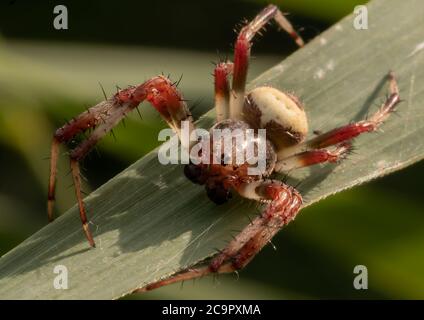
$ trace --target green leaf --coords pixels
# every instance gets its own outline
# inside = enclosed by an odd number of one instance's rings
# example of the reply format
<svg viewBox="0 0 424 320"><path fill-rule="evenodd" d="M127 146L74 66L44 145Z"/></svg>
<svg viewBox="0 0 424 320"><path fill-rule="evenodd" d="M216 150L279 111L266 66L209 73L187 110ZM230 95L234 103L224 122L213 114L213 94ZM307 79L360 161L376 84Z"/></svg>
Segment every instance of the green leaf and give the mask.
<svg viewBox="0 0 424 320"><path fill-rule="evenodd" d="M254 203L237 198L219 208L208 200L203 189L188 182L182 174L182 166L163 166L158 163L155 150L138 161L87 197L86 203L98 248L89 249L81 230L77 207L73 208L0 259L0 296L4 298L48 299L91 298L118 298L140 287L192 265L213 254L216 248L223 248L234 230L243 228L249 222L246 216L258 213ZM398 116L394 115L382 126L383 132L361 136L355 141L356 153L338 165L318 166L294 172L289 180L293 183L302 182L299 188L304 196L306 206L337 192L400 169L424 158L424 116L422 105L424 97L424 2L417 0L398 1L394 0L376 0L369 4L369 29L356 31L353 27L353 16L347 17L281 63L268 71L251 83L250 87L266 84L297 93L304 102L310 121L310 128L314 130L327 130L345 123L363 118L376 110L375 102L381 102L387 90L386 73L392 69L398 77L401 96L405 101L399 106ZM69 290L56 290L53 286L55 265L65 265L69 273ZM209 127L214 119L212 111L199 120L199 126Z"/></svg>

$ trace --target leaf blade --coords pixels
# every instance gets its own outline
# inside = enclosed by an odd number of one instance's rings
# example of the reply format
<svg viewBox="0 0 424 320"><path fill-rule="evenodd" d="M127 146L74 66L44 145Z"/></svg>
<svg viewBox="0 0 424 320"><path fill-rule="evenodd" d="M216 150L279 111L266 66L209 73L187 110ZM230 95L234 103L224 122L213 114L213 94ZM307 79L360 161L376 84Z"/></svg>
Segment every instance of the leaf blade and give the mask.
<svg viewBox="0 0 424 320"><path fill-rule="evenodd" d="M249 222L245 215L257 213L253 203L237 199L218 208L206 198L202 189L187 182L183 176L181 166L162 166L158 164L155 152L151 152L90 195L86 201L98 247L94 250L88 249L82 234L75 206L54 223L45 227L0 260L0 296L7 298L105 298L117 298L139 287L193 264L214 253L214 247L222 248L234 229L240 229ZM424 51L416 50L424 39L422 24L423 3L417 0L399 1L373 1L369 6L370 30L356 31L352 26L352 17L348 17L290 57L255 80L250 86L272 85L278 88L295 91L305 103L312 128L325 130L363 117L373 101L384 94L386 89L384 76L392 68L398 76L401 94L408 101L399 107L401 118L391 117L383 127L386 133L361 137L355 143L360 153L337 166L316 167L291 174L291 182L303 181L300 189L305 196L305 206L331 194L401 168L423 158L424 145L419 138L424 131L424 114L419 103L424 97ZM53 286L53 269L58 263L68 267L70 274L70 290L56 290ZM201 127L206 127L213 122L213 113L208 113L200 122ZM401 25L395 25L398 16L409 16L408 20ZM387 42L392 46L388 55L386 46Z"/></svg>

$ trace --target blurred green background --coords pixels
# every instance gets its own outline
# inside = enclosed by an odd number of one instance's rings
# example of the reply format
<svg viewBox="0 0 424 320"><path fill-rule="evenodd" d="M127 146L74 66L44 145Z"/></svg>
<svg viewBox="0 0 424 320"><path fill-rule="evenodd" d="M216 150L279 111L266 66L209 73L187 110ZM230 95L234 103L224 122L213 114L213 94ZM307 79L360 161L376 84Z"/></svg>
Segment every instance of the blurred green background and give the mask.
<svg viewBox="0 0 424 320"><path fill-rule="evenodd" d="M266 1L173 1L147 2L123 0L116 2L97 1L77 2L33 1L13 0L0 2L0 255L4 254L46 224L46 195L50 141L55 128L103 98L99 81L110 96L116 87L139 83L163 71L175 79L183 75L181 88L196 117L213 106L212 62L230 53L235 36L233 28L245 18L251 18L265 5ZM202 279L194 284L186 283L182 289L176 285L133 298L267 298L274 299L297 298L424 298L424 221L421 185L424 177L424 166L422 162L402 171L368 184L332 197L303 211L297 219L274 239L276 251L269 245L240 275L240 280L233 275ZM117 141L111 136L104 139L84 162L85 192L93 190L135 161L157 145L157 131L165 125L148 105L142 109L142 120L135 114L115 131ZM309 0L279 0L274 2L290 14L290 19L306 40L311 39L351 11L355 5L365 1ZM254 77L281 60L296 49L289 37L269 27L269 32L254 45L250 79ZM75 203L65 150L63 148L58 181L58 210L63 212ZM58 4L66 5L69 12L69 30L53 29L53 7ZM355 265L366 265L369 273L369 290L356 291L352 285Z"/></svg>

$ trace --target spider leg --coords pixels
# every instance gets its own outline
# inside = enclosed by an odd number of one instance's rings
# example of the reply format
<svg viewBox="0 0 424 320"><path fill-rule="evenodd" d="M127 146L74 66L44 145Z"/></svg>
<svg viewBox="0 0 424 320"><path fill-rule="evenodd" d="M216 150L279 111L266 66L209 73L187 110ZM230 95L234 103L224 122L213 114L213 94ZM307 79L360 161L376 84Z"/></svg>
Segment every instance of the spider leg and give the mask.
<svg viewBox="0 0 424 320"><path fill-rule="evenodd" d="M47 209L48 217L48 221L51 222L54 220L54 214L53 216L54 210L55 194L56 182L57 170L58 154L59 150L60 142L55 136L52 141L51 147L50 160L50 172L48 190Z"/></svg>
<svg viewBox="0 0 424 320"><path fill-rule="evenodd" d="M268 201L269 203L261 215L257 217L239 234L230 242L226 248L213 258L208 266L189 269L168 278L149 285L143 288L135 290L135 292L142 292L158 288L162 286L181 281L201 277L213 273L226 273L236 271L246 266L253 258L272 238L280 229L294 219L300 208L302 203L301 195L293 188L279 181L267 180L260 180L250 183L246 183L235 187L241 196L259 201Z"/></svg>
<svg viewBox="0 0 424 320"><path fill-rule="evenodd" d="M81 180L80 175L79 162L88 154L98 141L117 125L133 108L132 104L126 103L126 104L115 108L103 122L96 127L89 137L72 150L70 152L70 164L74 185L76 198L77 198L80 216L84 233L91 247L95 247L95 243L89 227L85 207L81 190Z"/></svg>
<svg viewBox="0 0 424 320"><path fill-rule="evenodd" d="M217 123L229 117L229 108L230 92L230 88L228 80L228 76L232 73L233 67L233 63L229 62L222 62L216 65L214 72L215 88L215 107L216 111Z"/></svg>
<svg viewBox="0 0 424 320"><path fill-rule="evenodd" d="M54 219L53 215L54 211L55 191L57 170L57 166L59 147L61 143L65 143L71 140L74 136L98 125L107 115L113 107L113 105L107 101L104 101L95 106L92 107L67 123L56 131L52 140L50 162L50 173L48 191L48 201L47 205L48 215L48 219L51 223Z"/></svg>
<svg viewBox="0 0 424 320"><path fill-rule="evenodd" d="M333 163L337 162L344 158L350 151L352 147L351 142L343 142L331 148L325 149L310 150L299 153L280 160L276 163L274 171L277 172L287 172L296 169L317 164L322 163L328 162Z"/></svg>
<svg viewBox="0 0 424 320"><path fill-rule="evenodd" d="M304 43L301 37L296 32L288 20L284 16L282 12L274 5L268 5L248 24L241 29L235 44L234 63L234 67L232 87L233 93L230 97L230 117L233 119L241 119L244 102L245 89L250 52L251 46L251 42L255 35L272 19L276 21L278 25L292 37L301 48Z"/></svg>
<svg viewBox="0 0 424 320"><path fill-rule="evenodd" d="M400 100L399 90L393 73L391 71L388 76L389 78L389 95L377 112L367 119L349 124L329 131L300 144L287 148L283 149L278 152L278 159L281 160L306 151L310 150L327 148L327 147L335 145L351 140L361 134L375 131L379 128L395 109Z"/></svg>
<svg viewBox="0 0 424 320"><path fill-rule="evenodd" d="M128 102L132 105L133 109L146 99L159 113L168 124L178 135L184 147L190 149L192 145L196 143L196 141L190 141L188 146L184 144L190 139L181 139L183 121L188 124L189 136L194 129L194 124L192 116L186 103L176 86L176 83L172 83L169 79L163 76L158 76L148 80L139 86L133 87L119 91L114 97L122 104Z"/></svg>
<svg viewBox="0 0 424 320"><path fill-rule="evenodd" d="M70 158L70 164L72 176L74 182L75 192L77 198L79 209L80 217L82 224L84 233L91 247L95 247L95 243L91 232L89 228L85 207L83 202L83 198L81 192L81 182L79 164L77 160Z"/></svg>
<svg viewBox="0 0 424 320"><path fill-rule="evenodd" d="M183 120L188 123L189 135L188 139L182 139L183 147L190 148L190 141L188 146L183 143L189 140L190 134L194 128L193 120L188 108L184 100L174 84L169 79L159 76L151 79L138 86L132 87L118 91L111 99L102 102L83 113L64 126L57 130L53 139L51 153L51 164L48 195L48 216L51 221L53 217L53 205L55 197L55 186L57 166L58 150L60 144L68 142L76 135L90 128L94 128L90 136L76 147L70 153L70 162L77 200L78 200L79 210L84 232L91 246L95 246L94 241L88 226L85 207L82 197L79 163L90 151L95 146L97 142L109 132L130 112L136 108L139 104L145 100L149 101L165 120L178 134L181 141Z"/></svg>

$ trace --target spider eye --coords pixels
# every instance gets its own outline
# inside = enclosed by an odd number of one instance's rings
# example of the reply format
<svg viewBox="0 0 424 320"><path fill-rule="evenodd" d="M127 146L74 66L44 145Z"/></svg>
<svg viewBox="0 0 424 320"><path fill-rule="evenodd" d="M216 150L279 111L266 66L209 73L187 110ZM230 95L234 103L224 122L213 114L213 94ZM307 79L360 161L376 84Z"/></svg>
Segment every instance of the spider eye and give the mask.
<svg viewBox="0 0 424 320"><path fill-rule="evenodd" d="M194 183L198 184L202 184L204 183L203 178L202 171L201 167L191 163L184 166L184 173L187 178Z"/></svg>
<svg viewBox="0 0 424 320"><path fill-rule="evenodd" d="M210 200L219 205L223 204L233 197L231 193L232 192L227 189L226 189L221 185L216 185L214 186L206 186L206 191L208 196Z"/></svg>

